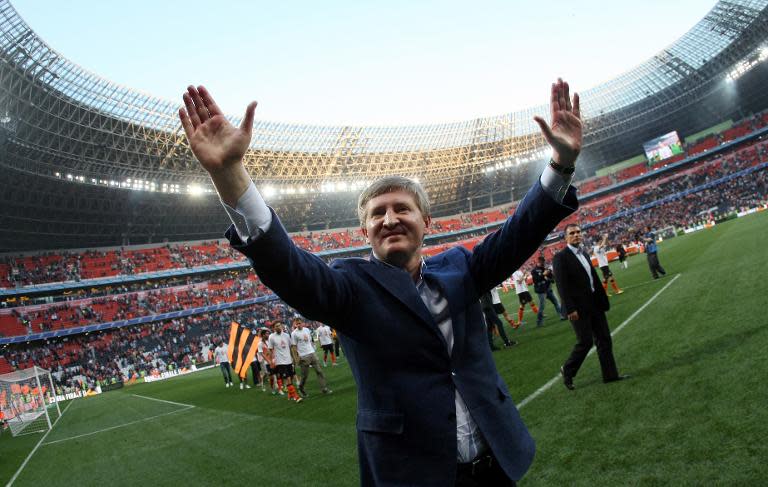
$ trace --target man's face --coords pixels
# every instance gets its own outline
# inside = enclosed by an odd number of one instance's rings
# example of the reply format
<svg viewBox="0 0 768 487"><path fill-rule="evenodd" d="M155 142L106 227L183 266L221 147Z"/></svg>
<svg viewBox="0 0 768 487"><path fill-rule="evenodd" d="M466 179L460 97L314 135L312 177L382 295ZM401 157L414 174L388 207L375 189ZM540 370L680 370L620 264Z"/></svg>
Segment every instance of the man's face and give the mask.
<svg viewBox="0 0 768 487"><path fill-rule="evenodd" d="M283 328L282 324L279 323L274 325L274 331L279 334L282 333Z"/></svg>
<svg viewBox="0 0 768 487"><path fill-rule="evenodd" d="M425 217L419 209L414 196L407 191L399 190L377 196L368 201L365 207L366 213L365 226L361 229L371 245L376 256L386 262L402 268L413 256L418 254L422 245L425 232L431 221L430 217Z"/></svg>
<svg viewBox="0 0 768 487"><path fill-rule="evenodd" d="M569 226L566 230L565 239L568 245L579 246L582 242L582 236L580 227L576 226Z"/></svg>

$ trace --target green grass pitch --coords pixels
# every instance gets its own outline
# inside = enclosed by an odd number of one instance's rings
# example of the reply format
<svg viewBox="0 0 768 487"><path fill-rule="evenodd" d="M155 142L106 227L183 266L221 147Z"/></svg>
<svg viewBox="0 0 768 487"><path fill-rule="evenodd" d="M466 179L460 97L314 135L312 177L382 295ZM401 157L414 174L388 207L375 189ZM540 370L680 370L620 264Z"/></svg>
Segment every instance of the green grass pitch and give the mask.
<svg viewBox="0 0 768 487"><path fill-rule="evenodd" d="M601 382L596 357L590 355L576 379L576 391L567 391L559 381L524 405L520 411L538 444L535 463L520 485L756 485L768 483L768 383L765 364L768 347L768 318L765 312L768 268L768 211L716 226L712 229L662 242L659 257L669 277L652 281L643 256L631 257L627 271L614 262L612 269L625 294L611 298L610 324L614 330L668 284L666 288L613 338L619 371L633 375L632 380L606 385ZM75 400L20 473L14 485L298 485L358 485L354 420L357 400L349 368L344 364L326 370L334 394L321 396L316 379L310 376L308 400L299 405L257 390L225 389L218 368L162 382L134 386L93 398ZM510 334L520 345L494 353L500 371L518 404L554 378L575 340L568 322L559 322L550 303L544 328L535 329L535 317L526 309L526 325ZM0 483L8 483L41 438L40 433L12 439L7 431L0 438ZM514 294L503 295L508 310L517 309Z"/></svg>

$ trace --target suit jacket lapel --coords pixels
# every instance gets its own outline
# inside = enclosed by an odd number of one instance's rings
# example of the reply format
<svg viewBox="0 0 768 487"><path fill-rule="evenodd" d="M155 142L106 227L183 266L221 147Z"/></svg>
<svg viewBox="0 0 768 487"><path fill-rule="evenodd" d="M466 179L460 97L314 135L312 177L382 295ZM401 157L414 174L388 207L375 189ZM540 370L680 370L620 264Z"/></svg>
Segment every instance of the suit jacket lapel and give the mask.
<svg viewBox="0 0 768 487"><path fill-rule="evenodd" d="M423 321L439 332L431 314L421 299L410 275L402 269L395 268L382 263L368 262L370 263L360 266L385 289L399 300L412 312Z"/></svg>
<svg viewBox="0 0 768 487"><path fill-rule="evenodd" d="M451 320L453 336L453 346L451 351L451 355L459 356L462 351L466 333L466 323L463 307L466 301L463 295L465 291L463 284L463 275L457 272L456 274L448 272L443 268L439 268L433 263L427 261L427 266L424 272L424 278L438 286L447 301Z"/></svg>
<svg viewBox="0 0 768 487"><path fill-rule="evenodd" d="M594 288L598 281L594 279L596 275L592 265L591 258L588 254L584 249L580 249L579 251L586 260L589 266L589 270L584 269L583 264L577 259L577 263L580 269L585 272L583 273L586 286L590 286L590 279L592 282L592 287Z"/></svg>

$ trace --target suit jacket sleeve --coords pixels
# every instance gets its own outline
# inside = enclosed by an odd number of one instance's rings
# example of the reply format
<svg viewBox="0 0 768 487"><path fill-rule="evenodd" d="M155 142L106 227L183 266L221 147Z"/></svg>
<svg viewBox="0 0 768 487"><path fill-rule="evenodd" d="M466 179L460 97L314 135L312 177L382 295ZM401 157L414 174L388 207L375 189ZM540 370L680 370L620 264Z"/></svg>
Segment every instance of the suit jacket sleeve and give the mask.
<svg viewBox="0 0 768 487"><path fill-rule="evenodd" d="M557 202L542 189L540 181L537 181L522 200L511 217L509 217L501 228L488 236L476 246L470 258L469 266L478 296L499 284L522 265L537 249L559 222L578 208L575 188L570 186L562 203Z"/></svg>
<svg viewBox="0 0 768 487"><path fill-rule="evenodd" d="M257 238L242 242L233 224L225 234L232 246L246 256L262 282L271 289L288 304L310 319L326 322L331 321L344 310L352 294L351 276L342 270L330 267L319 257L296 246L285 230L275 212L270 208L272 215L272 222L268 230Z"/></svg>

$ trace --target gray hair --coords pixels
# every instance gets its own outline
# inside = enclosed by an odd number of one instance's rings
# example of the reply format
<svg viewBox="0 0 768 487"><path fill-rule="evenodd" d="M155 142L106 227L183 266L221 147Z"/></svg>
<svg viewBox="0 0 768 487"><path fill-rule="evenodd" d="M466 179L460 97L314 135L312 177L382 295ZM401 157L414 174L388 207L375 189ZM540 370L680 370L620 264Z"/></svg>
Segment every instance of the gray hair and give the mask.
<svg viewBox="0 0 768 487"><path fill-rule="evenodd" d="M361 226L364 227L366 220L366 204L372 199L378 196L392 192L399 191L404 191L409 193L413 196L420 211L426 217L430 217L430 203L427 195L423 187L417 182L402 176L386 176L375 181L363 190L358 199L357 211Z"/></svg>

